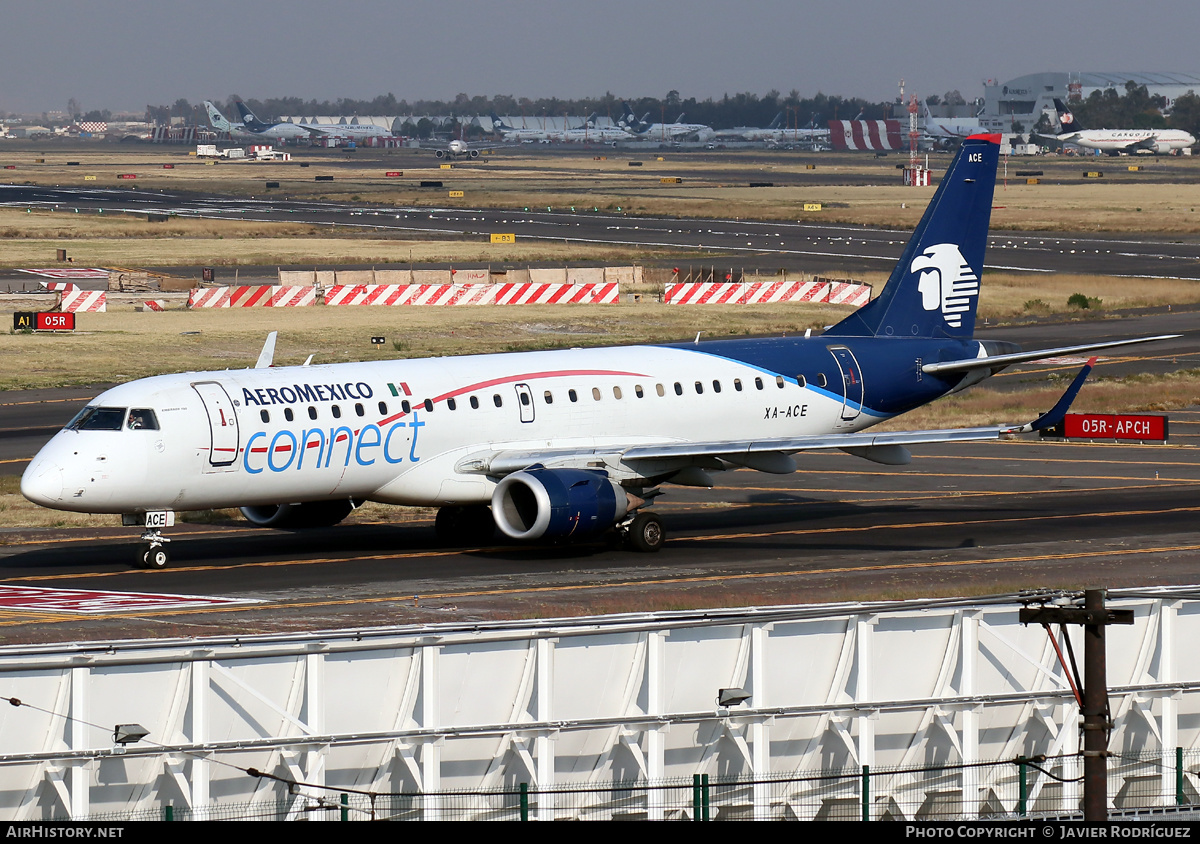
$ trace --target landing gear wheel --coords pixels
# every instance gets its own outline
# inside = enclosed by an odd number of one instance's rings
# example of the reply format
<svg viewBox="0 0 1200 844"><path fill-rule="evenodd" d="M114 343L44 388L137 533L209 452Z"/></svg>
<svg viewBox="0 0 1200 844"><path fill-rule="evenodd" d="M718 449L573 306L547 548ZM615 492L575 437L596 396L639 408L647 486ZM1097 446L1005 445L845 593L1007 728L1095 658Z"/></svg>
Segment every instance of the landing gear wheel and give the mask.
<svg viewBox="0 0 1200 844"><path fill-rule="evenodd" d="M627 529L627 540L631 548L636 551L649 553L659 551L665 540L665 531L659 518L653 513L646 512L636 515L630 523Z"/></svg>
<svg viewBox="0 0 1200 844"><path fill-rule="evenodd" d="M165 547L161 546L148 545L141 550L138 557L138 560L142 567L153 569L160 569L165 568L169 561L169 555Z"/></svg>

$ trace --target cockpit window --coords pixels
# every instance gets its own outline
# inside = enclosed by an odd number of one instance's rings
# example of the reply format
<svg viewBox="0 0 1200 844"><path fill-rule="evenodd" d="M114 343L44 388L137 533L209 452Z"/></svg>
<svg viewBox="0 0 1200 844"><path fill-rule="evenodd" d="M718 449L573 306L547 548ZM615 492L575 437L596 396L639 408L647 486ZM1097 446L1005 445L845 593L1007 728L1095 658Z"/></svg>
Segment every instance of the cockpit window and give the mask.
<svg viewBox="0 0 1200 844"><path fill-rule="evenodd" d="M130 429L159 430L159 426L154 411L150 409L141 409L135 408L130 410L127 426Z"/></svg>
<svg viewBox="0 0 1200 844"><path fill-rule="evenodd" d="M85 408L65 427L72 430L109 430L120 431L125 418L126 408L97 407L90 406Z"/></svg>

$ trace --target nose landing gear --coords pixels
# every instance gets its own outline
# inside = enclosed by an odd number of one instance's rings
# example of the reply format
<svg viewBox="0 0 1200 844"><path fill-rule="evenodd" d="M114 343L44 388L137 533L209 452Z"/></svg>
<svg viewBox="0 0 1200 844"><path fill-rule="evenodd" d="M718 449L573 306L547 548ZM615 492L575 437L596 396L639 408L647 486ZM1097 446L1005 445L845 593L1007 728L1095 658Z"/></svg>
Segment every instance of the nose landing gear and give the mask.
<svg viewBox="0 0 1200 844"><path fill-rule="evenodd" d="M169 562L169 554L165 546L171 540L162 536L161 528L174 526L174 511L167 510L122 515L122 524L126 526L143 526L145 531L140 538L144 544L139 549L134 561L140 566L153 569L163 569Z"/></svg>
<svg viewBox="0 0 1200 844"><path fill-rule="evenodd" d="M162 536L160 531L152 528L142 535L141 540L146 543L140 550L136 561L143 567L154 569L162 569L169 563L169 554L164 544L172 540Z"/></svg>

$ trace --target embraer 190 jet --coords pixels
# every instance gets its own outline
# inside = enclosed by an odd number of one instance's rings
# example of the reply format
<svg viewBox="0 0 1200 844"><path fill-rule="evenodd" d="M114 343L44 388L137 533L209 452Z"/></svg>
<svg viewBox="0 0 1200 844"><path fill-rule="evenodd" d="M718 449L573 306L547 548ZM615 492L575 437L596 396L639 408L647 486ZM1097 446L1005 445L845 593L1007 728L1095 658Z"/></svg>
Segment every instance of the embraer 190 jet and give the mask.
<svg viewBox="0 0 1200 844"><path fill-rule="evenodd" d="M271 368L273 336L254 369L160 375L119 385L99 395L38 453L22 476L21 491L30 501L59 510L123 515L123 522L144 528L138 561L159 568L169 561L162 529L173 524L174 511L239 507L251 522L266 527L309 527L337 523L362 501L438 507L437 533L454 543L488 541L496 528L515 542L572 542L616 531L636 550L655 551L664 543L663 524L648 506L672 484L711 486L713 473L743 467L771 473L796 472L799 451L834 448L883 464L906 464L913 444L984 440L1046 428L1060 420L1091 367L1086 365L1055 407L1031 422L979 428L870 433L871 426L976 383L1014 363L1156 339L1152 338L1023 352L1010 343L972 339L998 159L998 134L965 139L879 297L818 336L796 336Z"/></svg>

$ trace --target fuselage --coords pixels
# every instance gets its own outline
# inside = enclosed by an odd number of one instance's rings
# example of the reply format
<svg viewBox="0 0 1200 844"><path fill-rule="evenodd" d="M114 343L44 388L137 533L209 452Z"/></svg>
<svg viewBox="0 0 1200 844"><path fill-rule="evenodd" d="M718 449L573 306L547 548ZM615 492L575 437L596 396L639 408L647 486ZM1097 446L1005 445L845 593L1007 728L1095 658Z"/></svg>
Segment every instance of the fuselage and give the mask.
<svg viewBox="0 0 1200 844"><path fill-rule="evenodd" d="M1128 130L1081 130L1077 132L1060 136L1060 140L1085 148L1109 152L1122 152L1136 146L1140 146L1151 152L1167 152L1184 149L1195 144L1197 140L1190 133L1180 130L1158 129L1132 129Z"/></svg>
<svg viewBox="0 0 1200 844"><path fill-rule="evenodd" d="M475 457L507 451L560 449L611 453L631 446L853 432L927 402L955 388L962 379L921 375L921 363L983 354L975 341L879 339L822 336L554 351L175 374L142 379L107 390L88 405L106 411L62 430L39 452L22 477L22 493L31 500L50 508L96 513L126 513L160 509L183 510L353 498L430 506L487 502L499 479L464 469ZM612 477L637 488L644 467L610 466Z"/></svg>

